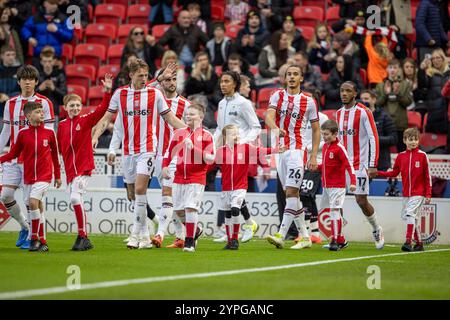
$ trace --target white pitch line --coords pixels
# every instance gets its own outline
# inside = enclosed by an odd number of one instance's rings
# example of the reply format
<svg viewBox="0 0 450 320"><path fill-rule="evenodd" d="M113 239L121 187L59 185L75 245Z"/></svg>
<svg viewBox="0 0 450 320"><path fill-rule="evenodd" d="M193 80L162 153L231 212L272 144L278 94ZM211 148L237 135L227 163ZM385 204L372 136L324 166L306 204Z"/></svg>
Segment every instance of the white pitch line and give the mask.
<svg viewBox="0 0 450 320"><path fill-rule="evenodd" d="M330 260L317 261L295 264L255 268L203 273L169 276L153 277L113 281L101 282L82 285L79 289L70 289L66 287L58 287L8 292L0 293L0 300L24 298L28 297L78 291L83 290L90 290L94 289L116 287L137 284L151 283L167 281L182 280L201 278L206 278L218 276L224 276L247 273L271 271L285 269L297 268L352 261L362 260L375 258L416 254L450 251L450 247L449 249L438 249L419 252L409 252L385 254Z"/></svg>

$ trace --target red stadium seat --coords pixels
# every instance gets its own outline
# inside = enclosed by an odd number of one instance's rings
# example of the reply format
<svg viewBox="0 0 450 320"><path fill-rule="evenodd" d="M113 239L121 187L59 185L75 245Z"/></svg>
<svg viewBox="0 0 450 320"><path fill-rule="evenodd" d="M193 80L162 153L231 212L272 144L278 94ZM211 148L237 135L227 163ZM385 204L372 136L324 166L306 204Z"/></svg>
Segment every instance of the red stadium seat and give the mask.
<svg viewBox="0 0 450 320"><path fill-rule="evenodd" d="M211 3L211 19L214 21L223 21L224 19L224 15L225 7L223 6L218 5L214 3Z"/></svg>
<svg viewBox="0 0 450 320"><path fill-rule="evenodd" d="M227 36L234 40L237 38L238 32L244 27L241 25L239 25L225 24L225 30L226 28L225 35Z"/></svg>
<svg viewBox="0 0 450 320"><path fill-rule="evenodd" d="M101 83L100 79L104 79L106 73L109 73L116 77L120 71L120 64L110 64L106 65L101 65L97 71L97 82L100 86Z"/></svg>
<svg viewBox="0 0 450 320"><path fill-rule="evenodd" d="M332 120L336 120L337 118L337 110L333 110L335 109L331 110L321 110L321 112L328 116L328 118Z"/></svg>
<svg viewBox="0 0 450 320"><path fill-rule="evenodd" d="M259 72L259 70L257 66L250 66L250 67L249 69L252 74L256 76Z"/></svg>
<svg viewBox="0 0 450 320"><path fill-rule="evenodd" d="M90 4L88 4L88 13L89 21L93 21L93 12L94 10L92 5Z"/></svg>
<svg viewBox="0 0 450 320"><path fill-rule="evenodd" d="M96 70L93 65L77 64L73 64L65 66L67 85L71 85L73 84L83 86L87 89L95 80Z"/></svg>
<svg viewBox="0 0 450 320"><path fill-rule="evenodd" d="M147 25L135 24L124 24L119 26L117 35L118 43L123 44L121 43L125 44L128 37L132 29L136 27L139 27L143 29L146 36L148 33L148 29Z"/></svg>
<svg viewBox="0 0 450 320"><path fill-rule="evenodd" d="M302 36L309 42L313 37L315 32L314 27L308 26L298 26L300 27Z"/></svg>
<svg viewBox="0 0 450 320"><path fill-rule="evenodd" d="M103 96L103 86L101 85L97 86L94 86L90 88L89 87L88 100L89 105L93 105L97 106L98 105L102 102Z"/></svg>
<svg viewBox="0 0 450 320"><path fill-rule="evenodd" d="M324 11L325 13L326 5L326 0L301 0L296 2L300 2L301 6L314 6L321 7Z"/></svg>
<svg viewBox="0 0 450 320"><path fill-rule="evenodd" d="M116 4L99 4L95 7L94 18L94 23L110 23L118 25L125 20L126 12L126 8L124 5Z"/></svg>
<svg viewBox="0 0 450 320"><path fill-rule="evenodd" d="M101 2L108 4L120 4L126 6L129 4L130 0L104 0ZM150 2L147 0L146 3Z"/></svg>
<svg viewBox="0 0 450 320"><path fill-rule="evenodd" d="M80 64L88 64L93 65L97 69L102 61L106 61L106 49L104 45L98 44L80 44L75 47L74 58L75 63Z"/></svg>
<svg viewBox="0 0 450 320"><path fill-rule="evenodd" d="M423 133L422 133L420 137L420 145L427 148L434 147L439 147L446 146L447 142L447 135L445 134L424 133Z"/></svg>
<svg viewBox="0 0 450 320"><path fill-rule="evenodd" d="M107 63L112 64L118 64L120 65L124 44L115 44L117 45L113 45L108 48L107 57Z"/></svg>
<svg viewBox="0 0 450 320"><path fill-rule="evenodd" d="M277 90L276 88L263 88L259 90L257 103L258 105L257 109L267 109L269 104L271 94Z"/></svg>
<svg viewBox="0 0 450 320"><path fill-rule="evenodd" d="M73 55L73 47L72 45L68 43L64 43L62 46L62 56L64 59L63 63L66 64L72 61Z"/></svg>
<svg viewBox="0 0 450 320"><path fill-rule="evenodd" d="M67 93L70 94L76 94L81 97L83 105L84 104L86 103L87 90L86 87L80 85L76 85L70 84L72 85L67 85Z"/></svg>
<svg viewBox="0 0 450 320"><path fill-rule="evenodd" d="M324 12L322 8L314 6L303 6L301 7L296 7L295 6L293 15L294 21L296 25L303 25L310 26L314 27L317 23L318 22L322 22L323 20Z"/></svg>
<svg viewBox="0 0 450 320"><path fill-rule="evenodd" d="M359 70L359 74L362 80L365 87L367 87L368 83L367 75L367 71L365 69L361 68Z"/></svg>
<svg viewBox="0 0 450 320"><path fill-rule="evenodd" d="M109 24L95 23L87 25L85 33L86 43L103 44L107 49L112 43L112 39L116 38L117 28L114 24Z"/></svg>
<svg viewBox="0 0 450 320"><path fill-rule="evenodd" d="M259 119L264 120L265 120L267 109L268 108L258 108L260 109L256 109L255 111Z"/></svg>
<svg viewBox="0 0 450 320"><path fill-rule="evenodd" d="M171 24L163 24L161 25L156 25L152 27L152 34L155 38L157 42L171 26Z"/></svg>
<svg viewBox="0 0 450 320"><path fill-rule="evenodd" d="M128 7L127 16L127 23L132 24L148 24L151 8L149 4L145 4L138 4L132 5Z"/></svg>
<svg viewBox="0 0 450 320"><path fill-rule="evenodd" d="M422 118L420 113L415 111L407 111L408 123L408 127L416 127L420 130L422 130Z"/></svg>
<svg viewBox="0 0 450 320"><path fill-rule="evenodd" d="M326 20L328 25L330 25L337 21L341 19L339 13L340 7L338 6L334 6L336 7L329 7L326 12Z"/></svg>
<svg viewBox="0 0 450 320"><path fill-rule="evenodd" d="M416 14L418 5L416 3L416 5L412 3L411 4L411 16L413 25L414 25L416 18Z"/></svg>

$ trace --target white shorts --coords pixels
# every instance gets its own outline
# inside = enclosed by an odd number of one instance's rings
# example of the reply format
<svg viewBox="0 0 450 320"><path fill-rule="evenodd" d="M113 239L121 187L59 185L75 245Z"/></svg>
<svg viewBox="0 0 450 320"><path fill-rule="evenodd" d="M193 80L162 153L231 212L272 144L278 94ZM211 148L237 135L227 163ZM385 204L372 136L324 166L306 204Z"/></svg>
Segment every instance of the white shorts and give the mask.
<svg viewBox="0 0 450 320"><path fill-rule="evenodd" d="M300 189L301 184L304 173L304 163L305 151L296 149L297 150L288 150L283 153L278 155L276 164L277 170L283 189L286 189L286 187L292 187Z"/></svg>
<svg viewBox="0 0 450 320"><path fill-rule="evenodd" d="M247 190L243 189L236 189L238 190L228 191L223 191L220 196L219 210L230 211L232 207L236 207L240 209L245 198Z"/></svg>
<svg viewBox="0 0 450 320"><path fill-rule="evenodd" d="M422 196L414 196L410 197L404 197L403 200L402 214L401 216L404 221L407 217L417 218L417 216L418 212L424 201L424 197Z"/></svg>
<svg viewBox="0 0 450 320"><path fill-rule="evenodd" d="M185 210L187 208L194 209L199 212L202 201L205 186L201 184L180 184L174 183L172 192L173 196L173 203L175 211L181 210Z"/></svg>
<svg viewBox="0 0 450 320"><path fill-rule="evenodd" d="M50 185L50 183L46 182L36 182L36 183L29 185L31 184L25 184L24 187L24 199L26 206L27 204L28 207L30 198L33 198L41 201L44 196Z"/></svg>
<svg viewBox="0 0 450 320"><path fill-rule="evenodd" d="M345 199L346 192L345 188L323 188L323 190L321 202L321 209L327 208L334 209L342 209Z"/></svg>
<svg viewBox="0 0 450 320"><path fill-rule="evenodd" d="M141 153L139 154L123 156L122 165L123 166L124 182L131 184L135 183L137 174L142 174L147 175L151 178L153 174L155 166L155 153Z"/></svg>
<svg viewBox="0 0 450 320"><path fill-rule="evenodd" d="M173 182L176 169L176 160L171 162L169 165L169 173L171 177L171 179L163 179L162 172L163 166L163 156L158 155L157 157L156 155L155 170L155 176L157 177L160 187L164 187L162 186L172 188L173 186Z"/></svg>
<svg viewBox="0 0 450 320"><path fill-rule="evenodd" d="M79 176L75 177L72 181L67 187L67 193L69 193L69 194L73 192L82 194L86 193L86 189L90 176L88 176L82 175L84 176Z"/></svg>
<svg viewBox="0 0 450 320"><path fill-rule="evenodd" d="M2 185L11 185L21 187L23 182L23 176L24 172L23 168L23 164L7 162L6 162L2 164L3 170Z"/></svg>
<svg viewBox="0 0 450 320"><path fill-rule="evenodd" d="M369 179L368 172L366 168L362 168L358 170L355 170L356 182L356 188L355 192L351 192L349 189L350 185L350 178L347 172L346 173L346 180L347 192L348 192L355 195L368 195L369 193Z"/></svg>

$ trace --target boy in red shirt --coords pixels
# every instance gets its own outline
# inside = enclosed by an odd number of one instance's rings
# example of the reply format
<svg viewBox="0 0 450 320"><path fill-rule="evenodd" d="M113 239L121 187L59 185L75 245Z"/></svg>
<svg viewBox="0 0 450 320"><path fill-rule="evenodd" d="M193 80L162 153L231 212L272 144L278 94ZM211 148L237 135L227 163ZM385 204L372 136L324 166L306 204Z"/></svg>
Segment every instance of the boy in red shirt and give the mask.
<svg viewBox="0 0 450 320"><path fill-rule="evenodd" d="M222 176L222 188L220 210L225 211L225 225L228 242L224 249L229 250L237 250L239 247L238 236L240 228L239 218L240 212L248 187L247 173L250 164L258 164L258 157L273 153L278 152L278 148L259 148L247 143L241 144L238 143L239 137L239 130L237 126L232 124L225 126L222 130L222 134L224 141L224 145L219 148L216 155L215 163L221 166Z"/></svg>
<svg viewBox="0 0 450 320"><path fill-rule="evenodd" d="M10 161L18 157L22 154L24 161L24 194L25 204L30 207L31 227L32 236L29 251L34 251L45 252L49 250L46 239L45 230L45 218L43 212L39 209L44 207L41 201L51 182L54 174L55 178L55 187L60 188L61 184L57 142L54 130L44 126L44 112L42 104L35 102L27 102L24 106L23 111L26 117L29 122L29 126L24 128L19 131L16 142L8 153L0 157L0 163Z"/></svg>
<svg viewBox="0 0 450 320"><path fill-rule="evenodd" d="M83 206L82 196L86 191L87 183L92 172L95 168L91 138L92 129L103 116L107 110L111 98L112 80L112 75L106 73L105 78L102 82L104 87L104 95L102 103L94 112L80 116L82 105L82 101L81 97L75 94L70 94L64 97L64 108L68 115L68 117L59 123L57 135L59 149L63 158L70 200L75 212L78 228L78 235L74 244L71 250L78 251L83 251L91 249L93 247L87 235L86 222L86 215Z"/></svg>
<svg viewBox="0 0 450 320"><path fill-rule="evenodd" d="M321 208L330 208L330 214L332 235L332 239L329 246L329 251L337 251L347 247L348 243L342 233L342 210L345 199L346 189L346 170L350 177L350 191L353 192L356 190L356 179L354 169L349 160L346 149L339 141L337 137L339 128L337 122L333 120L326 120L321 127L321 133L325 143L322 150L322 164L318 166L322 173L322 177L323 191L321 203Z"/></svg>
<svg viewBox="0 0 450 320"><path fill-rule="evenodd" d="M214 161L215 157L215 149L213 136L207 131L202 128L202 122L204 118L204 107L196 103L189 105L185 116L188 127L176 130L172 138L163 160L163 170L162 174L164 179L170 180L169 165L174 157L176 157L176 169L173 186L173 199L174 211L186 227L186 236L183 251L190 252L195 252L195 240L194 238L198 220L198 212L201 204L206 182L206 174L208 165Z"/></svg>
<svg viewBox="0 0 450 320"><path fill-rule="evenodd" d="M393 170L386 172L378 171L378 175L382 177L396 177L401 174L403 189L403 200L402 219L406 221L407 226L406 231L406 240L401 249L408 252L415 251L424 251L423 244L421 240L417 214L423 203L428 204L430 203L432 192L432 182L429 170L429 165L428 158L425 152L419 150L419 132L417 128L409 128L403 132L403 141L408 149L398 154L394 164ZM412 239L413 235L416 243L412 248Z"/></svg>

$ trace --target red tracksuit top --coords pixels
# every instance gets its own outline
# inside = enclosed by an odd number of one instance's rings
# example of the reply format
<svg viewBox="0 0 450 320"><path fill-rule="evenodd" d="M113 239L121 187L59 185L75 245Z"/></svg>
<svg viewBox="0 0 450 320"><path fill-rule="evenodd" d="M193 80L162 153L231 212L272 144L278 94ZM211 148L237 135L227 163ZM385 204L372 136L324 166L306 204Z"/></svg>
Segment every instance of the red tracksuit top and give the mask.
<svg viewBox="0 0 450 320"><path fill-rule="evenodd" d="M60 179L60 167L58 155L58 150L56 136L53 129L46 128L43 123L37 127L31 126L21 129L18 134L16 142L8 153L0 157L0 163L10 161L22 154L24 162L24 184L33 184L37 182L46 182L51 183L54 173L55 179Z"/></svg>
<svg viewBox="0 0 450 320"><path fill-rule="evenodd" d="M177 157L176 172L175 171L174 183L181 184L206 184L206 174L208 166L214 161L215 150L213 137L210 132L200 127L194 130L188 127L188 128L179 129L175 131L163 160L163 168L168 167L174 156ZM194 146L193 149L189 150L188 151L183 141L188 138L192 141Z"/></svg>
<svg viewBox="0 0 450 320"><path fill-rule="evenodd" d="M219 148L216 154L215 163L221 167L222 175L222 191L229 191L241 189L248 190L248 174L249 164L258 164L258 157L270 154L275 152L275 148L269 148L257 147L246 143L244 144L235 144L232 148L227 144Z"/></svg>
<svg viewBox="0 0 450 320"><path fill-rule="evenodd" d="M348 158L347 151L337 138L334 142L324 144L322 151L322 164L318 166L322 173L322 182L324 188L346 188L346 176L345 172L347 171L350 176L351 185L356 185L356 179L354 169Z"/></svg>
<svg viewBox="0 0 450 320"><path fill-rule="evenodd" d="M399 173L401 174L403 189L403 197L420 196L424 196L427 198L431 198L432 194L432 182L429 170L429 163L426 153L416 148L416 149L404 151L398 154L394 164L393 170L385 172L378 171L378 175L384 177L397 177Z"/></svg>
<svg viewBox="0 0 450 320"><path fill-rule="evenodd" d="M84 175L90 176L92 172L95 168L91 138L92 134L92 129L103 116L107 110L112 93L105 93L101 105L97 107L94 112L81 116L77 116L72 119L68 117L59 123L57 134L59 150L62 155L68 184L76 177Z"/></svg>

